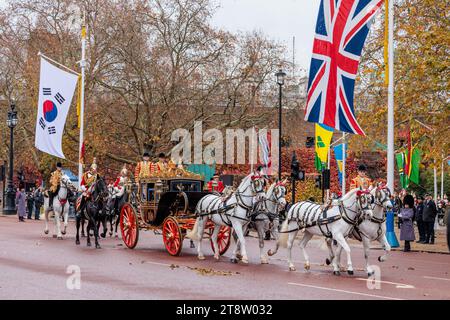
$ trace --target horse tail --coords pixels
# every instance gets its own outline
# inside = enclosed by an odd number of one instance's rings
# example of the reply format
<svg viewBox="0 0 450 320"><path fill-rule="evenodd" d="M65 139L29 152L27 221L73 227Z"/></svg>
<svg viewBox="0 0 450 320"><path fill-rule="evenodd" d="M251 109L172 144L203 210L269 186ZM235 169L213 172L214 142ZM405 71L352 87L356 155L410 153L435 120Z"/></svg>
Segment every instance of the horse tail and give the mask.
<svg viewBox="0 0 450 320"><path fill-rule="evenodd" d="M279 246L280 246L286 249L288 240L289 235L288 230L289 219L287 218L286 218L282 225L280 232L280 234L277 242Z"/></svg>
<svg viewBox="0 0 450 320"><path fill-rule="evenodd" d="M199 218L197 218L194 225L193 229L190 231L188 231L185 237L190 239L198 241L199 240L198 233L197 235L198 231Z"/></svg>

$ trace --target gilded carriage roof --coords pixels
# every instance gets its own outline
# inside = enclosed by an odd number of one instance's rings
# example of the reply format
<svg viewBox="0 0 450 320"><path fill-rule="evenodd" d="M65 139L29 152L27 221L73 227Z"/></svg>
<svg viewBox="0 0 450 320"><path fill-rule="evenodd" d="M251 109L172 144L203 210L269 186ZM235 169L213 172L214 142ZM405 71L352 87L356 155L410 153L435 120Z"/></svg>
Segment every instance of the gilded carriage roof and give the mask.
<svg viewBox="0 0 450 320"><path fill-rule="evenodd" d="M182 179L199 180L203 180L203 177L200 175L186 170L182 168L172 167L166 169L157 171L149 174L144 177L140 178L140 182L151 182L159 180L165 180Z"/></svg>

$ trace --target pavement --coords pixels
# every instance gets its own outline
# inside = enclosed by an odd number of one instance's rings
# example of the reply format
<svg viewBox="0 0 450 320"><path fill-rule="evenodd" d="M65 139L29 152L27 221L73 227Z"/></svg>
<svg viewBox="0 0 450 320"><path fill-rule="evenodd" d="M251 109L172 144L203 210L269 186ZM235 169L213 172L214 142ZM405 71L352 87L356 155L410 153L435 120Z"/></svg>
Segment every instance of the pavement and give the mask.
<svg viewBox="0 0 450 320"><path fill-rule="evenodd" d="M333 276L331 268L323 263L328 253L321 248L322 240L314 237L307 249L312 263L310 272L303 270L303 258L297 244L293 250L293 258L298 270L294 272L288 271L285 249L281 249L277 255L270 258L270 265L259 264L259 250L257 240L251 236L247 238L250 265L234 264L228 262L232 247L218 262L213 259L209 243L204 239L206 260L200 262L196 256L196 250L189 247L189 241L185 239L182 255L178 257L169 256L162 242L162 236L150 231L140 233L138 246L133 250L126 248L120 239L108 238L99 240L103 249L88 248L84 237L80 246L75 245L75 225L70 221L68 233L62 241L52 237L53 225L50 225L50 235L44 235L44 221L27 220L24 224L17 222L17 217L3 216L0 221L0 299L106 299L110 300L135 299L193 300L197 299L230 300L275 300L279 299L298 300L321 299L355 300L450 299L450 254L392 251L387 262L379 263L376 258L383 252L375 248L371 252L371 263L378 271L376 279L368 280L364 267L363 251L360 243L351 243L355 274L351 276L344 272L341 276ZM273 248L275 241L266 241L266 249Z"/></svg>

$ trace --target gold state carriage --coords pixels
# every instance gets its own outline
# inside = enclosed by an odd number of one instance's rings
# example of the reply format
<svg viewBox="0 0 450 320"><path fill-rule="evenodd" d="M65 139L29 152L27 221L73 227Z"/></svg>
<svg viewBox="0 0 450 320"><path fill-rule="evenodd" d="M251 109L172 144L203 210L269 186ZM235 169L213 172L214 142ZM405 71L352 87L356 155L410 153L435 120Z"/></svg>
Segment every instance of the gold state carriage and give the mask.
<svg viewBox="0 0 450 320"><path fill-rule="evenodd" d="M204 182L200 176L182 169L176 169L157 172L150 176L140 179L138 184L128 188L128 200L121 209L120 218L120 227L123 241L128 248L132 249L137 245L140 230L162 231L164 246L170 255L177 256L181 253L183 241L188 231L193 229L196 219L195 208L199 200L209 193L203 191ZM224 254L229 247L231 238L231 229L227 227L221 227L218 237L220 255ZM208 222L204 237L210 238L214 228L213 222ZM214 250L211 240L211 246Z"/></svg>

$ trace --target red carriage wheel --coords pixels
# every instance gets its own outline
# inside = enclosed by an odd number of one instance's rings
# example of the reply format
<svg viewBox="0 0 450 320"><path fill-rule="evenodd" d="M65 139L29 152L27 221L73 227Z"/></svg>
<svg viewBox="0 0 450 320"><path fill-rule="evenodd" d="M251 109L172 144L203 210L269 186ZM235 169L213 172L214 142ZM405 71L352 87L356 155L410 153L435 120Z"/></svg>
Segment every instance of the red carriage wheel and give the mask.
<svg viewBox="0 0 450 320"><path fill-rule="evenodd" d="M139 231L137 217L135 211L132 206L127 202L123 207L120 214L120 227L122 235L122 239L125 244L128 248L133 249L137 244L139 235Z"/></svg>
<svg viewBox="0 0 450 320"><path fill-rule="evenodd" d="M182 248L183 236L180 228L176 220L172 217L167 217L164 221L162 230L163 236L163 241L167 251L170 255L175 256L179 256L181 252Z"/></svg>
<svg viewBox="0 0 450 320"><path fill-rule="evenodd" d="M222 255L227 251L230 245L231 241L231 228L227 226L221 226L218 235L217 239L219 250L219 254ZM211 238L210 242L211 242L212 251L215 252L213 243ZM214 229L213 225L210 230L209 234L212 235Z"/></svg>

